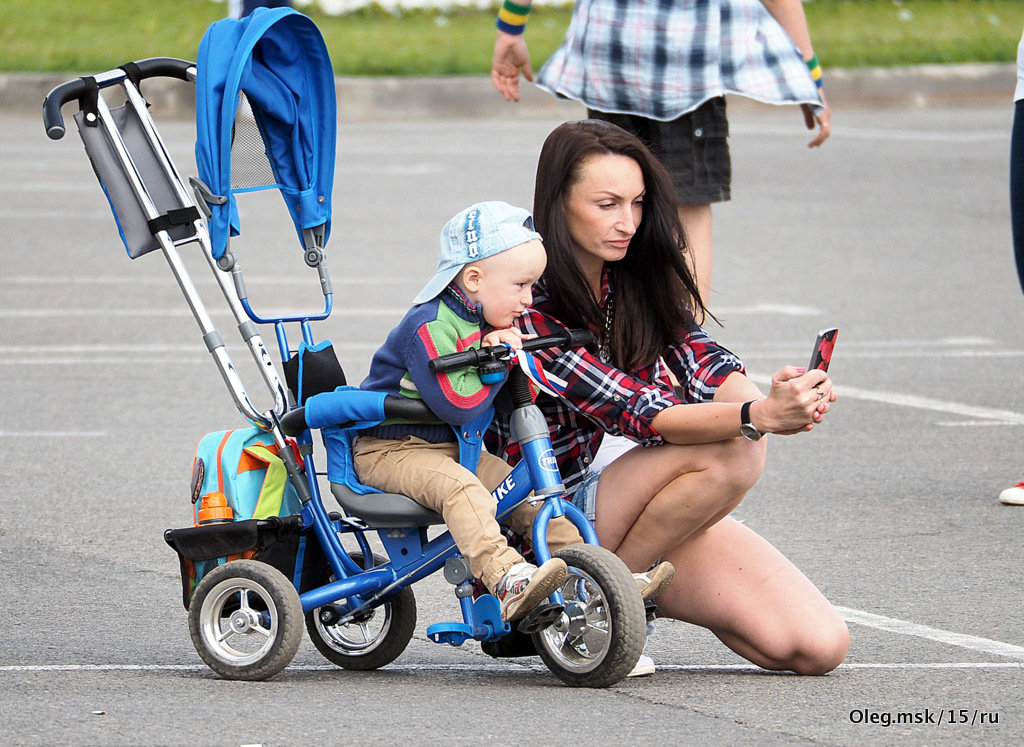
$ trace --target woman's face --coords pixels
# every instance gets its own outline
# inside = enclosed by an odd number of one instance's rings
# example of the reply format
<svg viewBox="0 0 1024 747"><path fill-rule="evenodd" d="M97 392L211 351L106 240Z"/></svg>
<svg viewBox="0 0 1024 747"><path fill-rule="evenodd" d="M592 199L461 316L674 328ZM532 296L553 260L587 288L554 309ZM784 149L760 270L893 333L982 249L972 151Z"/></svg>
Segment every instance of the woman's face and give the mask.
<svg viewBox="0 0 1024 747"><path fill-rule="evenodd" d="M645 187L642 172L638 163L630 157L616 154L594 154L581 161L581 179L569 189L565 209L567 226L573 240L576 260L585 272L599 271L603 263L620 260L625 256L632 238L641 220Z"/></svg>

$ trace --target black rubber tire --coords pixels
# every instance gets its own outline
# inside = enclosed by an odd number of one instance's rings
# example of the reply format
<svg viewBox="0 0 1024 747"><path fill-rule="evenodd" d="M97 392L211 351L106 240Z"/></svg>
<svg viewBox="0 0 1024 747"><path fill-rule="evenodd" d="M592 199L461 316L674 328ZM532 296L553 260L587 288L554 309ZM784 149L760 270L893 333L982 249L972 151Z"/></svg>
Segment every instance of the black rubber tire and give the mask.
<svg viewBox="0 0 1024 747"><path fill-rule="evenodd" d="M620 681L631 671L642 653L646 634L646 622L643 603L632 575L623 562L609 550L593 545L578 544L563 549L554 554L567 562L569 574L562 588L566 608L561 618L549 627L532 636L537 652L553 674L570 686L598 688L610 686Z"/></svg>
<svg viewBox="0 0 1024 747"><path fill-rule="evenodd" d="M346 669L364 671L377 669L394 661L406 648L413 635L417 619L416 602L412 587L405 587L380 605L366 612L365 617L358 622L340 625L326 625L321 622L318 608L306 613L306 629L311 641L320 653L333 664ZM363 565L362 553L354 553L350 556L356 564ZM374 554L374 566L386 563L387 559ZM353 633L360 630L362 640L356 640Z"/></svg>
<svg viewBox="0 0 1024 747"><path fill-rule="evenodd" d="M189 607L189 628L193 644L203 661L215 672L225 678L235 680L264 680L274 676L288 666L297 651L302 639L302 610L298 593L290 581L278 570L267 564L251 560L237 560L219 566L206 575L197 587Z"/></svg>

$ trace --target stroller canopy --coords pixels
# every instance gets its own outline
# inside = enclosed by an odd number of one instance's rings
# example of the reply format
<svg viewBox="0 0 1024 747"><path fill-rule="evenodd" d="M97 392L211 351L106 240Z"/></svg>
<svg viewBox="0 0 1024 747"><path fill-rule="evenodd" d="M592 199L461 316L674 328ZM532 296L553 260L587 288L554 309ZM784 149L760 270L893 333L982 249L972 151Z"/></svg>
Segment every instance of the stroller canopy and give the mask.
<svg viewBox="0 0 1024 747"><path fill-rule="evenodd" d="M336 97L333 71L322 35L310 18L290 8L259 9L243 19L224 19L210 25L199 46L197 64L196 93L197 138L196 155L199 177L214 196L209 223L212 255L218 260L226 249L228 237L240 234L240 223L234 192L248 190L232 189L231 162L233 131L241 90L249 101L273 174L294 223L304 249L302 230L322 227L323 244L329 235L336 142Z"/></svg>

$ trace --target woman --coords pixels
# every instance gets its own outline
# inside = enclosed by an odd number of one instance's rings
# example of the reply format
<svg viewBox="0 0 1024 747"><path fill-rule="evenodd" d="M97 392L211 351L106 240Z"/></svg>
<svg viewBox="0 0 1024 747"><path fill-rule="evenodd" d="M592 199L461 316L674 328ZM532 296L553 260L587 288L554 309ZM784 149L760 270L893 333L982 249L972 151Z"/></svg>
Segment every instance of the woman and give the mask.
<svg viewBox="0 0 1024 747"><path fill-rule="evenodd" d="M786 367L774 374L767 398L744 374L739 359L713 342L694 320L706 314L688 265L670 176L637 138L614 125L598 120L565 123L549 134L539 158L533 215L548 252L548 267L535 289L534 306L518 320L524 333L543 334L555 327L587 327L598 339L592 348L542 354L545 369L569 382L565 399L537 398L547 418L563 478L575 504L593 518L601 544L613 550L636 573L663 559L676 567L674 581L656 598L659 614L707 627L734 651L763 668L810 674L828 673L844 660L849 644L848 630L839 615L806 577L765 540L729 516L761 475L766 455L762 433L790 434L812 430L837 398L825 373ZM605 432L640 443L599 471L590 466ZM513 463L519 456L516 446L508 443L506 419L496 418L493 446ZM676 396L669 371L681 382Z"/></svg>

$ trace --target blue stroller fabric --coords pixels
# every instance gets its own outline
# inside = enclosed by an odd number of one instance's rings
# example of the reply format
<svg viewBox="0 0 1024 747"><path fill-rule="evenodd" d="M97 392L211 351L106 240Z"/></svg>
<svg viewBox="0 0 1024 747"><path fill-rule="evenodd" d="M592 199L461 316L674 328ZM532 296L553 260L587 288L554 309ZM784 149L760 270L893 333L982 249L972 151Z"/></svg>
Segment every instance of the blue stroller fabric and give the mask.
<svg viewBox="0 0 1024 747"><path fill-rule="evenodd" d="M219 259L226 249L228 237L240 234L240 220L231 183L231 146L240 90L246 94L265 143L266 153L304 249L302 230L323 227L324 244L329 236L336 143L336 96L333 69L321 33L312 20L291 8L260 9L242 19L226 18L210 25L200 44L197 61L196 96L197 137L195 154L200 178L214 195L227 198L222 204L208 204L212 214L209 221L212 257Z"/></svg>

